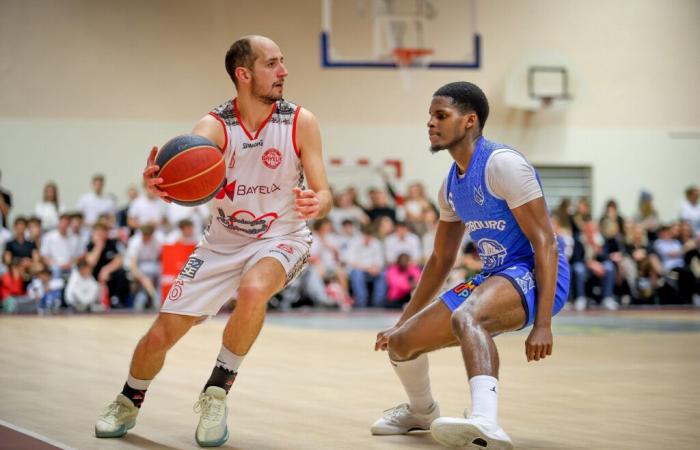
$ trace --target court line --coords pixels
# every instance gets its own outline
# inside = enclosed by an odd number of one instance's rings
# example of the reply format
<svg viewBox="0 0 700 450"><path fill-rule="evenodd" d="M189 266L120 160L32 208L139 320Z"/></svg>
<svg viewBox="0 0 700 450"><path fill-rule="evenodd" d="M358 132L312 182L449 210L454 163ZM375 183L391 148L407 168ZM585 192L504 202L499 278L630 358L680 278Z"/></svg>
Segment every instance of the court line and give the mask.
<svg viewBox="0 0 700 450"><path fill-rule="evenodd" d="M0 419L0 425L29 436L33 438L54 446L63 450L78 450L75 448L67 445L35 432L16 425L10 423Z"/></svg>

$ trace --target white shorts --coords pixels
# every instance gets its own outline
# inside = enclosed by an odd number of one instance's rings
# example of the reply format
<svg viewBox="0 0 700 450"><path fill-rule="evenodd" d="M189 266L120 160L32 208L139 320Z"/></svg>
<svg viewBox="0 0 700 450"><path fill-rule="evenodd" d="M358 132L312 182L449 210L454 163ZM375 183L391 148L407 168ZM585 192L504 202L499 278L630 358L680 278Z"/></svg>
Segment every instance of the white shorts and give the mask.
<svg viewBox="0 0 700 450"><path fill-rule="evenodd" d="M261 258L270 257L279 261L287 274L287 285L303 271L309 257L310 239L296 236L282 236L260 240L245 240L231 252L221 253L206 243L196 248L174 282L164 303L161 308L162 312L196 316L215 316L223 305L235 297L242 278Z"/></svg>

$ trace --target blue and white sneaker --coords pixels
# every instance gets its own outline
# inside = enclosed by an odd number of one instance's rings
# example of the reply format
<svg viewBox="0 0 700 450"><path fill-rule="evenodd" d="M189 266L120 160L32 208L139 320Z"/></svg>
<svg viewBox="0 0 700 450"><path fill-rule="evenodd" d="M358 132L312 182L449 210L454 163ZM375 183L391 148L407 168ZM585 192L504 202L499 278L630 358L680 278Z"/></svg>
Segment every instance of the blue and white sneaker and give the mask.
<svg viewBox="0 0 700 450"><path fill-rule="evenodd" d="M209 386L204 392L200 394L199 400L194 404L194 411L201 414L195 435L196 442L201 447L217 447L222 445L228 440L229 436L227 425L227 416L226 391L222 388L215 386Z"/></svg>
<svg viewBox="0 0 700 450"><path fill-rule="evenodd" d="M95 425L95 436L99 438L115 438L124 436L128 430L134 427L139 410L130 399L120 393L113 402L109 404L105 410L100 415Z"/></svg>

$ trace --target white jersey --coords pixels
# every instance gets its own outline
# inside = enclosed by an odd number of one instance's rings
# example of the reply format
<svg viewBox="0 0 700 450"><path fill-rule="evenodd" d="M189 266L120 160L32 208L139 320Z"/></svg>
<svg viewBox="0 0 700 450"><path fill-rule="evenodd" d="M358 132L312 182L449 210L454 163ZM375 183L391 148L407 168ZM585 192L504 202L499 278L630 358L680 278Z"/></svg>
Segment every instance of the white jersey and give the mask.
<svg viewBox="0 0 700 450"><path fill-rule="evenodd" d="M227 167L225 187L217 194L211 205L212 216L211 223L205 234L205 243L212 244L218 248L248 239L264 239L292 235L309 238L311 234L304 220L299 219L294 209L295 205L294 187L304 188L304 175L298 147L295 140L297 120L301 107L282 99L272 105L270 114L257 131L249 132L242 123L235 98L213 109L210 114L221 122L225 131L224 159Z"/></svg>

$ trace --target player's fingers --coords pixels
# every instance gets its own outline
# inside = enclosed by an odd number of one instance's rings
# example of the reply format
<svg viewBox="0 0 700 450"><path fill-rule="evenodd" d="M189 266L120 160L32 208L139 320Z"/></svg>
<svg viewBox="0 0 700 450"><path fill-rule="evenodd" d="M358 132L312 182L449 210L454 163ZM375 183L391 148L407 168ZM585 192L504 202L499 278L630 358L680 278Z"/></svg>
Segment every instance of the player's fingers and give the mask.
<svg viewBox="0 0 700 450"><path fill-rule="evenodd" d="M553 346L554 345L551 344L547 345L546 353L547 355L551 355L553 350Z"/></svg>
<svg viewBox="0 0 700 450"><path fill-rule="evenodd" d="M317 198L299 198L295 200L295 204L298 206L313 206L318 204L319 202Z"/></svg>
<svg viewBox="0 0 700 450"><path fill-rule="evenodd" d="M299 195L303 198L315 197L316 194L315 191L311 190L301 190Z"/></svg>
<svg viewBox="0 0 700 450"><path fill-rule="evenodd" d="M149 166L153 165L154 161L155 161L157 152L158 152L158 148L157 146L153 146L149 154L147 161L147 165Z"/></svg>
<svg viewBox="0 0 700 450"><path fill-rule="evenodd" d="M160 167L156 165L149 165L144 169L143 174L144 177L149 177L153 175L159 171Z"/></svg>
<svg viewBox="0 0 700 450"><path fill-rule="evenodd" d="M299 197L302 191L299 187L294 187L292 190L294 194L297 198Z"/></svg>
<svg viewBox="0 0 700 450"><path fill-rule="evenodd" d="M147 181L147 186L150 187L155 187L158 185L163 183L163 178L149 178Z"/></svg>

